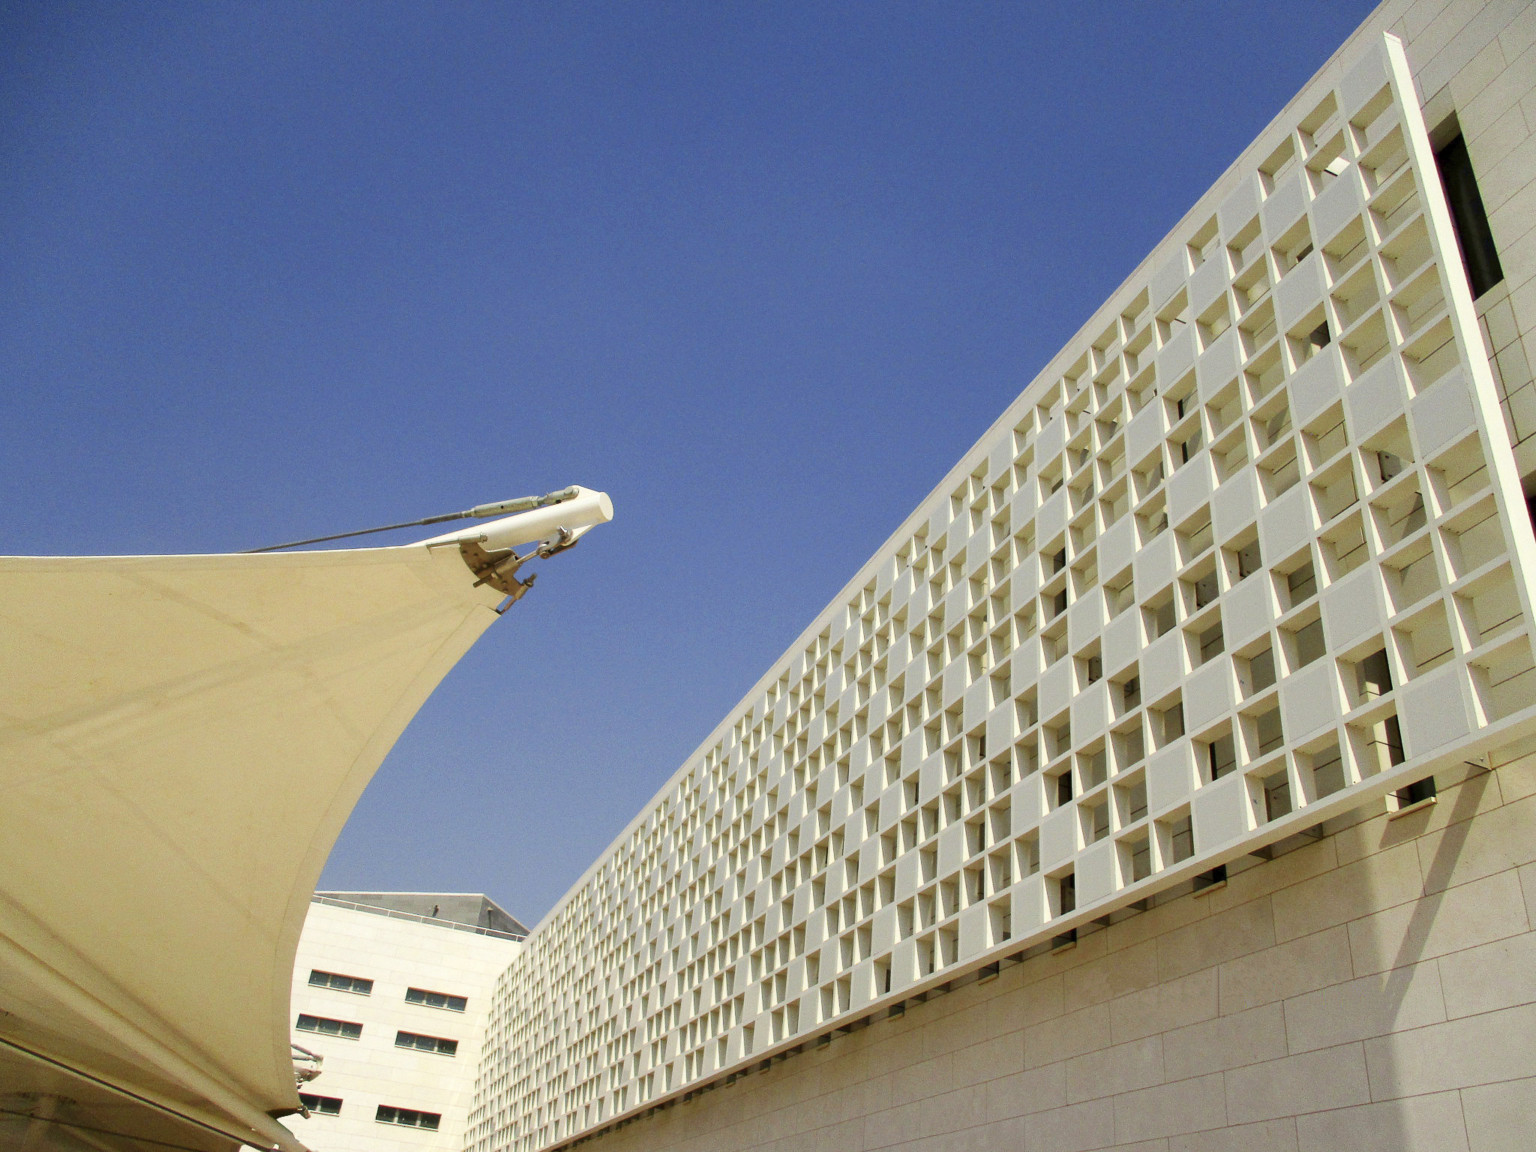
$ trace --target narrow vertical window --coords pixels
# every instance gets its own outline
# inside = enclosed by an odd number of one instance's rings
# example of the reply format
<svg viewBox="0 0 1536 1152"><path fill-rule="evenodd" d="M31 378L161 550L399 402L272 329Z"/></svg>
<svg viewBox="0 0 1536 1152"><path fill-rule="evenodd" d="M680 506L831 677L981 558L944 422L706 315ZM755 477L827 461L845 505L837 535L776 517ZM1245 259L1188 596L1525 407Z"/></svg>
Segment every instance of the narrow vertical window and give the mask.
<svg viewBox="0 0 1536 1152"><path fill-rule="evenodd" d="M1480 297L1503 280L1504 275L1494 244L1488 219L1472 167L1464 136L1459 133L1436 152L1436 161L1451 213L1459 247L1474 299Z"/></svg>

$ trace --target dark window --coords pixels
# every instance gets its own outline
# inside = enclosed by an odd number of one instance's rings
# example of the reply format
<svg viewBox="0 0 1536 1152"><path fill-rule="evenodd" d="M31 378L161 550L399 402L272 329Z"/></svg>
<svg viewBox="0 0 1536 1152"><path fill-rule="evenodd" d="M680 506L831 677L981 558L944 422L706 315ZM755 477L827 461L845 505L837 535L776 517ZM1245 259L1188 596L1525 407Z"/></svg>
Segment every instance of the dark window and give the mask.
<svg viewBox="0 0 1536 1152"><path fill-rule="evenodd" d="M1249 667L1252 691L1256 692L1276 683L1274 655L1272 647L1267 647L1249 659Z"/></svg>
<svg viewBox="0 0 1536 1152"><path fill-rule="evenodd" d="M1238 579L1242 580L1256 571L1261 567L1261 562L1259 544L1255 541L1237 551Z"/></svg>
<svg viewBox="0 0 1536 1152"><path fill-rule="evenodd" d="M1406 759L1401 731L1397 716L1393 715L1386 718L1384 722L1384 735L1390 762L1394 766L1401 763ZM1428 786L1427 796L1436 795L1434 781L1431 777L1409 787Z"/></svg>
<svg viewBox="0 0 1536 1152"><path fill-rule="evenodd" d="M300 1013L295 1027L299 1030L357 1040L361 1035L363 1024L319 1017Z"/></svg>
<svg viewBox="0 0 1536 1152"><path fill-rule="evenodd" d="M1291 810L1289 780L1283 771L1268 778L1263 782L1266 819L1271 821L1289 814Z"/></svg>
<svg viewBox="0 0 1536 1152"><path fill-rule="evenodd" d="M1060 914L1064 915L1075 910L1076 905L1075 892L1075 874L1069 874L1058 879L1058 896L1060 908Z"/></svg>
<svg viewBox="0 0 1536 1152"><path fill-rule="evenodd" d="M404 1126L416 1127L436 1131L439 1127L441 1115L409 1109L380 1105L376 1110L376 1121Z"/></svg>
<svg viewBox="0 0 1536 1152"><path fill-rule="evenodd" d="M1392 690L1393 684L1386 652L1383 648L1363 658L1357 665L1357 687L1362 699L1374 699ZM1391 717L1394 723L1397 717Z"/></svg>
<svg viewBox="0 0 1536 1152"><path fill-rule="evenodd" d="M1399 806L1402 808L1434 798L1437 794L1436 782L1432 776L1410 783L1407 787L1398 790L1396 794Z"/></svg>
<svg viewBox="0 0 1536 1152"><path fill-rule="evenodd" d="M1143 838L1132 850L1132 878L1133 882L1147 878L1151 873L1150 838Z"/></svg>
<svg viewBox="0 0 1536 1152"><path fill-rule="evenodd" d="M370 996L373 986L372 980L316 970L312 970L308 982L311 986L328 988Z"/></svg>
<svg viewBox="0 0 1536 1152"><path fill-rule="evenodd" d="M1207 744L1207 767L1211 781L1219 779L1234 769L1236 765L1235 742L1231 734L1224 734Z"/></svg>
<svg viewBox="0 0 1536 1152"><path fill-rule="evenodd" d="M1494 244L1488 220L1463 135L1458 134L1436 153L1436 160L1450 210L1459 247L1474 299L1478 298L1505 278Z"/></svg>
<svg viewBox="0 0 1536 1152"><path fill-rule="evenodd" d="M406 1002L461 1012L466 1010L467 1001L465 997L446 994L415 988L408 988L405 996Z"/></svg>
<svg viewBox="0 0 1536 1152"><path fill-rule="evenodd" d="M1161 721L1164 742L1170 742L1184 735L1185 731L1184 716L1181 701L1158 714Z"/></svg>
<svg viewBox="0 0 1536 1152"><path fill-rule="evenodd" d="M1170 845L1174 862L1180 862L1193 856L1195 850L1191 820L1189 816L1185 816L1170 826Z"/></svg>
<svg viewBox="0 0 1536 1152"><path fill-rule="evenodd" d="M1315 572L1309 559L1285 576L1286 586L1289 602L1285 607L1289 608L1301 603L1315 595L1317 591Z"/></svg>
<svg viewBox="0 0 1536 1152"><path fill-rule="evenodd" d="M1227 880L1227 867L1223 864L1207 871L1196 875L1193 880L1193 890L1198 891L1223 883Z"/></svg>
<svg viewBox="0 0 1536 1152"><path fill-rule="evenodd" d="M302 1103L312 1114L327 1115L340 1115L342 1103L340 1098L321 1096L305 1093L300 1093L300 1099Z"/></svg>
<svg viewBox="0 0 1536 1152"><path fill-rule="evenodd" d="M411 1048L450 1056L456 1055L457 1041L448 1039L417 1034L398 1030L395 1045L399 1047Z"/></svg>

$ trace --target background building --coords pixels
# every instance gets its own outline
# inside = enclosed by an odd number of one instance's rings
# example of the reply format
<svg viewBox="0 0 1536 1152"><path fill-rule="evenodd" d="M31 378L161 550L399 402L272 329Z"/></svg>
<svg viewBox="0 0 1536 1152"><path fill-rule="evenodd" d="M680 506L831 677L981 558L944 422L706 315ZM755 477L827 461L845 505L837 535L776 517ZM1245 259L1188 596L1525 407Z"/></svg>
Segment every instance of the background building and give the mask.
<svg viewBox="0 0 1536 1152"><path fill-rule="evenodd" d="M1523 1148L1536 1113L1536 939L1534 582L1536 549L1524 496L1536 474L1536 140L1536 14L1527 3L1390 0L1349 40L995 424L536 929L498 985L478 1077L470 1143L482 1150L552 1148L586 1136L612 1148Z"/></svg>
<svg viewBox="0 0 1536 1152"><path fill-rule="evenodd" d="M321 1057L320 1075L300 1088L309 1117L293 1116L283 1122L315 1152L376 1152L381 1149L456 1151L462 1147L474 1072L495 978L521 949L525 928L484 895L412 893L316 893L300 938L292 994L293 1042Z"/></svg>
<svg viewBox="0 0 1536 1152"><path fill-rule="evenodd" d="M448 670L493 621L507 593L480 581L455 542L447 544L225 556L0 557L0 792L0 845L0 1146L118 1147L111 1143L228 1152L243 1146L301 1149L275 1118L298 1108L285 1002L294 952L319 871L353 804L400 732ZM508 517L486 528L506 532L525 517Z"/></svg>

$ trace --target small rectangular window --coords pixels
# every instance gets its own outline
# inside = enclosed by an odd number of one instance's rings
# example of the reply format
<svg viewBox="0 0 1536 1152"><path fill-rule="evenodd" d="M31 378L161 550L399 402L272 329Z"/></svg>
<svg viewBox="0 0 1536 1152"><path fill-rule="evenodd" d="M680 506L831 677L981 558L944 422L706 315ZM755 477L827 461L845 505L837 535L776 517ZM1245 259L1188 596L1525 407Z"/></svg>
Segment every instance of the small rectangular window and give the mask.
<svg viewBox="0 0 1536 1152"><path fill-rule="evenodd" d="M1122 689L1123 707L1128 710L1139 705L1141 698L1140 692L1139 677L1131 677L1123 682Z"/></svg>
<svg viewBox="0 0 1536 1152"><path fill-rule="evenodd" d="M1197 874L1193 879L1193 887L1196 892L1227 882L1227 870L1226 865L1218 865L1208 871Z"/></svg>
<svg viewBox="0 0 1536 1152"><path fill-rule="evenodd" d="M1130 849L1131 865L1131 876L1132 882L1144 879L1151 874L1151 849L1150 838L1144 836L1138 841Z"/></svg>
<svg viewBox="0 0 1536 1152"><path fill-rule="evenodd" d="M364 995L371 995L373 980L316 970L311 970L308 982L312 987L324 987Z"/></svg>
<svg viewBox="0 0 1536 1152"><path fill-rule="evenodd" d="M1184 715L1181 702L1175 702L1169 708L1153 713L1161 729L1162 743L1166 744L1178 739L1184 735L1185 731Z"/></svg>
<svg viewBox="0 0 1536 1152"><path fill-rule="evenodd" d="M411 1048L443 1055L455 1056L457 1048L457 1040L417 1034L398 1030L395 1043L397 1047Z"/></svg>
<svg viewBox="0 0 1536 1152"><path fill-rule="evenodd" d="M1306 666L1318 659L1325 653L1326 647L1321 620L1315 619L1291 634L1294 650L1293 671Z"/></svg>
<svg viewBox="0 0 1536 1152"><path fill-rule="evenodd" d="M1175 607L1172 593L1166 591L1144 608L1145 619L1149 640L1158 638L1173 630L1176 625Z"/></svg>
<svg viewBox="0 0 1536 1152"><path fill-rule="evenodd" d="M1249 692L1258 692L1276 683L1276 673L1273 648L1267 647L1249 658L1248 665L1250 681Z"/></svg>
<svg viewBox="0 0 1536 1152"><path fill-rule="evenodd" d="M342 1100L338 1098L300 1093L300 1099L305 1108L312 1114L336 1116L341 1113Z"/></svg>
<svg viewBox="0 0 1536 1152"><path fill-rule="evenodd" d="M404 1108L380 1105L376 1112L376 1121L404 1126L421 1128L436 1131L439 1127L442 1115Z"/></svg>
<svg viewBox="0 0 1536 1152"><path fill-rule="evenodd" d="M1057 880L1059 915L1064 915L1076 910L1075 875L1070 873Z"/></svg>
<svg viewBox="0 0 1536 1152"><path fill-rule="evenodd" d="M1239 580L1245 579L1261 567L1259 542L1255 541L1236 551L1236 556L1238 575Z"/></svg>
<svg viewBox="0 0 1536 1152"><path fill-rule="evenodd" d="M1235 742L1231 734L1227 733L1219 736L1206 745L1206 767L1211 781L1215 781L1232 771L1236 764Z"/></svg>
<svg viewBox="0 0 1536 1152"><path fill-rule="evenodd" d="M1218 594L1218 584L1215 572L1210 572L1193 583L1196 609L1202 608L1213 602Z"/></svg>
<svg viewBox="0 0 1536 1152"><path fill-rule="evenodd" d="M1275 707L1254 718L1255 744L1256 755L1263 756L1279 748L1283 742L1283 734L1280 709Z"/></svg>
<svg viewBox="0 0 1536 1152"><path fill-rule="evenodd" d="M1171 860L1176 863L1192 857L1195 851L1192 824L1190 816L1186 815L1168 826L1168 831Z"/></svg>
<svg viewBox="0 0 1536 1152"><path fill-rule="evenodd" d="M1262 780L1265 819L1272 821L1289 814L1292 809L1288 776L1283 770Z"/></svg>
<svg viewBox="0 0 1536 1152"><path fill-rule="evenodd" d="M1396 791L1396 798L1400 809L1436 797L1437 789L1434 777L1426 777Z"/></svg>
<svg viewBox="0 0 1536 1152"><path fill-rule="evenodd" d="M1286 608L1294 607L1316 595L1317 591L1315 571L1309 560L1284 576L1286 584Z"/></svg>
<svg viewBox="0 0 1536 1152"><path fill-rule="evenodd" d="M298 1030L351 1039L360 1039L363 1024L303 1014L299 1014L295 1027Z"/></svg>
<svg viewBox="0 0 1536 1152"><path fill-rule="evenodd" d="M1374 699L1392 690L1393 686L1389 664L1385 650L1381 649L1363 658L1356 664L1357 688L1362 700Z"/></svg>
<svg viewBox="0 0 1536 1152"><path fill-rule="evenodd" d="M461 1012L466 1011L467 1001L465 997L430 991L412 987L407 989L405 999L409 1003Z"/></svg>
<svg viewBox="0 0 1536 1152"><path fill-rule="evenodd" d="M1199 663L1203 665L1224 651L1224 634L1219 617L1213 625L1200 633L1196 638L1199 648Z"/></svg>

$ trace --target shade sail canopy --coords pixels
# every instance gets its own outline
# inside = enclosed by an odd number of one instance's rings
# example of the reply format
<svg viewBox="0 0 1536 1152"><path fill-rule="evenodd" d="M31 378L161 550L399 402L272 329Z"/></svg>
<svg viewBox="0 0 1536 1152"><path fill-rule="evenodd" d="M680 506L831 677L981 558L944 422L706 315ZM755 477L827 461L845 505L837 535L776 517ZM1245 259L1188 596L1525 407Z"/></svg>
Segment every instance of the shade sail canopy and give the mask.
<svg viewBox="0 0 1536 1152"><path fill-rule="evenodd" d="M454 663L495 619L503 594L475 581L456 544L342 551L175 557L0 558L0 1105L0 1135L23 1093L44 1093L64 1132L97 1129L97 1147L124 1143L112 1133L196 1148L302 1146L270 1116L298 1108L289 1047L288 996L296 945L320 870L356 799L403 728Z"/></svg>

